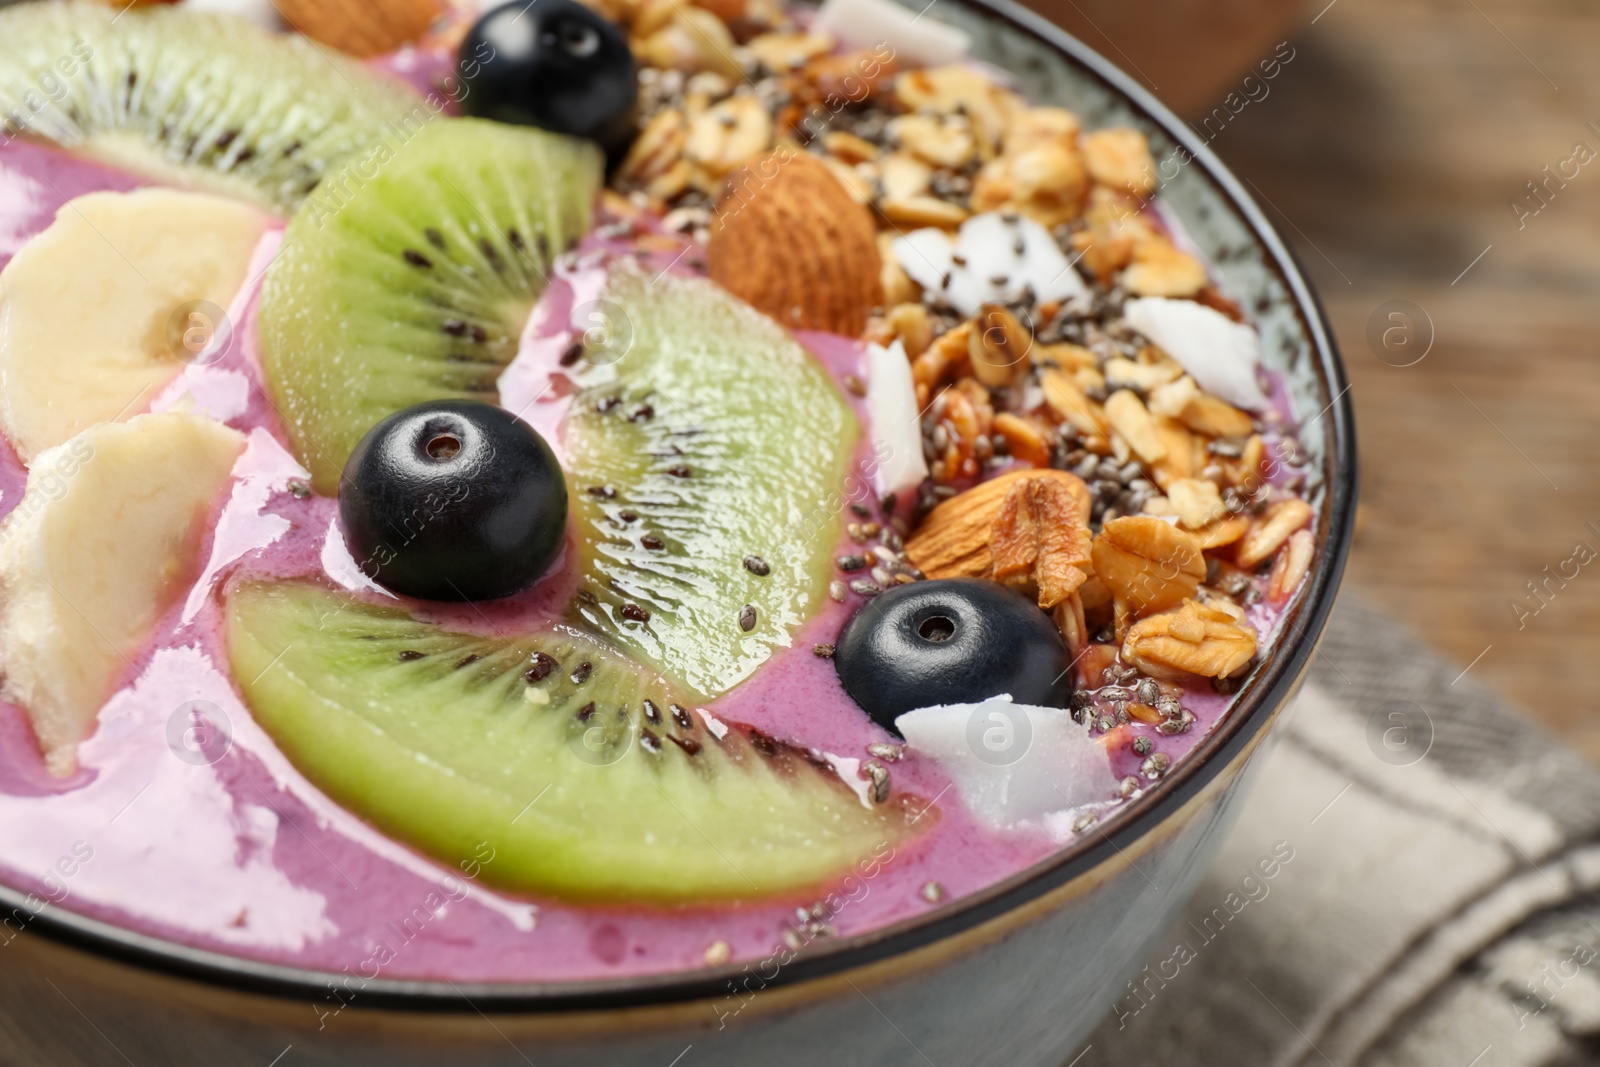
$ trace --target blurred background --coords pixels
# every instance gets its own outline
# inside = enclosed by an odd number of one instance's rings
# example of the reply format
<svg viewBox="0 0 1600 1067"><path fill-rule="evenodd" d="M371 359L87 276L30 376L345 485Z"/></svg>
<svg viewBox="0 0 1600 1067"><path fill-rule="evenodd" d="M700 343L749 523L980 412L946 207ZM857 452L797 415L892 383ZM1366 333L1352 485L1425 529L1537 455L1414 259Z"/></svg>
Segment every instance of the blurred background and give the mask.
<svg viewBox="0 0 1600 1067"><path fill-rule="evenodd" d="M1191 0L1129 4L1116 0L1034 0L1033 5L1121 66L1196 126L1236 92L1227 124L1213 122L1211 147L1244 180L1303 262L1326 304L1350 373L1362 458L1362 507L1346 590L1400 621L1598 764L1600 756L1600 472L1593 459L1600 435L1600 200L1600 148L1600 7L1569 0ZM1295 58L1242 109L1243 75L1287 40Z"/></svg>

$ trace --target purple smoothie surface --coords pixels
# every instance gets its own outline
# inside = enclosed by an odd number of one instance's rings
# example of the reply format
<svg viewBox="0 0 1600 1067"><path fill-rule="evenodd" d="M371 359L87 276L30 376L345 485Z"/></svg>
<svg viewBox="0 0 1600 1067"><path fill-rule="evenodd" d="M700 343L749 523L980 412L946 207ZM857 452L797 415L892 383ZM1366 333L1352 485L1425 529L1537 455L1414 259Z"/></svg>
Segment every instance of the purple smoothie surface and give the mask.
<svg viewBox="0 0 1600 1067"><path fill-rule="evenodd" d="M255 360L257 290L233 301L236 345L211 365L188 367L151 407L192 406L247 433L249 442L202 545L199 578L161 622L101 713L97 730L80 748L81 770L65 781L48 774L23 710L0 701L0 882L30 896L0 927L3 942L39 914L68 910L182 944L349 977L533 983L667 973L705 967L708 947L725 941L733 961L761 959L795 938L796 909L827 901L829 936L849 937L934 910L925 886L938 882L945 902L982 889L1044 859L1072 838L1071 830L1055 824L995 832L968 814L941 768L912 752L893 768L896 788L935 803L926 831L867 860L839 884L805 896L704 908L592 907L509 896L484 886L477 862L449 869L380 834L334 803L295 770L254 721L230 683L220 635L222 586L240 577L316 575L376 601L388 596L364 579L339 536L336 501L291 493L290 483L304 477L261 386ZM745 723L827 757L864 799L868 784L855 774L869 744L893 740L844 694L832 663L811 653L813 643L832 642L860 598L828 602L757 675L704 709L719 720ZM557 354L572 342L571 311L596 293L609 258L636 253L648 269L691 270L669 251L629 252L617 242L591 238L551 282L502 381L503 401L515 411L543 392L525 416L557 444L568 389L549 388ZM63 202L89 191L134 189L140 180L18 140L0 147L0 264L50 222ZM461 629L516 628L561 610L575 585L572 567L565 564L526 593L488 605L430 609L430 616ZM799 338L837 379L864 374L863 342L808 332ZM1178 760L1224 716L1229 701L1208 691L1184 696L1198 721L1188 735L1162 739L1162 750ZM0 445L0 516L21 501L27 475L11 448ZM1111 753L1116 775L1138 774L1139 758L1121 743ZM1260 605L1250 615L1268 648L1278 619ZM276 227L263 240L252 277L269 261L282 234ZM854 480L869 501L868 446L863 443ZM865 427L865 404L843 389Z"/></svg>

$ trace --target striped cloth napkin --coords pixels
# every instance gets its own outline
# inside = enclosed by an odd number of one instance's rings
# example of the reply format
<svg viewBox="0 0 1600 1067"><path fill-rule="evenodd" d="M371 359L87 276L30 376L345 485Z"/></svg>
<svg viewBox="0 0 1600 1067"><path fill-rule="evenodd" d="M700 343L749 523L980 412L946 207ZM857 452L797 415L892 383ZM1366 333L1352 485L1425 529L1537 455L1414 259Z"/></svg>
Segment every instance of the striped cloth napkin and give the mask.
<svg viewBox="0 0 1600 1067"><path fill-rule="evenodd" d="M1600 1061L1600 773L1404 632L1346 597L1339 605L1305 688L1288 714L1252 797L1191 904L1080 1054L1075 1067L1173 1063L1244 1067L1559 1067Z"/></svg>

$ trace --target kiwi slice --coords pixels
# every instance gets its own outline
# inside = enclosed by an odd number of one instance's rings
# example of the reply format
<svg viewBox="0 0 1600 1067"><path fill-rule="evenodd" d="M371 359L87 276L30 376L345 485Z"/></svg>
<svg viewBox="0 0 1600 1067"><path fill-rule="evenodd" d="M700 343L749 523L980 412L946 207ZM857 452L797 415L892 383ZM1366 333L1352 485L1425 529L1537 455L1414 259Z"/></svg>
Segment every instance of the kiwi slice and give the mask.
<svg viewBox="0 0 1600 1067"><path fill-rule="evenodd" d="M912 831L911 800L868 808L831 770L791 747L737 724L714 729L675 688L581 633L553 626L511 638L455 633L392 608L356 603L311 582L245 583L228 594L225 635L233 672L261 725L309 780L376 826L448 864L494 852L481 877L503 888L583 901L686 902L759 898L815 887Z"/></svg>
<svg viewBox="0 0 1600 1067"><path fill-rule="evenodd" d="M265 277L259 319L262 370L294 445L320 493L334 495L345 461L369 427L393 412L428 399L498 400L497 377L515 355L522 328L546 281L552 258L586 233L603 169L603 154L592 143L533 129L464 118L436 120L370 166L360 159L332 172L315 200L290 221L282 250Z"/></svg>
<svg viewBox="0 0 1600 1067"><path fill-rule="evenodd" d="M781 327L710 281L669 275L651 277L625 266L614 269L600 306L608 342L571 368L582 391L571 408L564 440L583 579L572 611L589 628L703 700L722 693L747 677L814 612L825 595L842 520L839 496L859 433L857 421L823 368Z"/></svg>
<svg viewBox="0 0 1600 1067"><path fill-rule="evenodd" d="M297 35L275 35L240 19L159 6L117 11L116 6L77 0L61 3L38 0L0 10L0 124L7 136L28 135L166 182L243 197L280 211L290 211L312 192L333 165L351 157L371 157L380 138L395 136L427 121L431 114L404 83L321 48Z"/></svg>

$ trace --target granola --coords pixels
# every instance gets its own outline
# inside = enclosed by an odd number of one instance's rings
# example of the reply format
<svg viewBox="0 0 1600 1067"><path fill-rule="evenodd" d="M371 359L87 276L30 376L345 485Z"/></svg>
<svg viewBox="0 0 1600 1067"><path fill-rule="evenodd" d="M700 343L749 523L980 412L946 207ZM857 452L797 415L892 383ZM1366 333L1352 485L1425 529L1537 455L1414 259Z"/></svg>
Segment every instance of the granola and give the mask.
<svg viewBox="0 0 1600 1067"><path fill-rule="evenodd" d="M1189 729L1182 693L1208 679L1230 691L1258 656L1262 605L1285 607L1303 585L1317 554L1314 507L1305 497L1304 458L1254 365L1230 365L1194 337L1237 346L1246 316L1155 206L1156 159L1144 132L1124 126L1090 130L1072 109L1028 103L999 73L970 61L919 67L884 44L863 50L832 39L825 20L798 20L783 7L750 1L694 8L693 26L720 10L723 29L689 42L683 12L657 0L603 0L643 46L642 134L612 181L616 192L668 218L728 202L730 183L768 153L821 162L842 191L832 203L854 202L877 235L872 247L854 237L856 266L820 271L807 258L761 266L745 255L726 283L737 289L765 277L792 308L768 307L775 318L802 316L903 354L908 362L928 477L894 517L908 570L891 579L982 577L1022 589L1051 614L1079 665L1081 714L1103 735L1149 739ZM814 312L829 285L872 295L862 319ZM717 224L709 218L692 235L716 248ZM1145 683L1143 698L1123 699L1120 689Z"/></svg>

